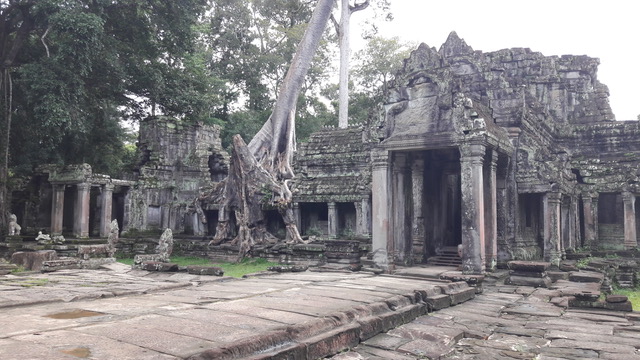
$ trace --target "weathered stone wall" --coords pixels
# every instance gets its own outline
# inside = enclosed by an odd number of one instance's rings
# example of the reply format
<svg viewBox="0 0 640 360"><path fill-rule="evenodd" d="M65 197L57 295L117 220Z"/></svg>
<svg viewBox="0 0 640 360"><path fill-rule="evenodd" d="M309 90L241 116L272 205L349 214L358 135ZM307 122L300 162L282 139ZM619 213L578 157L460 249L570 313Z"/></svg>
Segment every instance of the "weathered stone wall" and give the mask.
<svg viewBox="0 0 640 360"><path fill-rule="evenodd" d="M345 129L327 128L312 134L308 142L299 144L299 148L295 160L296 179L293 187L294 201L299 202L351 202L358 201L364 198L368 199L371 192L371 173L370 154L371 142L363 126L358 125Z"/></svg>
<svg viewBox="0 0 640 360"><path fill-rule="evenodd" d="M151 117L141 122L138 145L141 155L137 186L130 196L131 216L130 229L146 230L170 228L179 233L188 228L201 235L205 227L184 223L193 219L193 211L190 207L193 201L197 197L200 187L223 178L228 168L228 155L222 148L220 138L220 127L216 125L188 124L178 119L166 117Z"/></svg>

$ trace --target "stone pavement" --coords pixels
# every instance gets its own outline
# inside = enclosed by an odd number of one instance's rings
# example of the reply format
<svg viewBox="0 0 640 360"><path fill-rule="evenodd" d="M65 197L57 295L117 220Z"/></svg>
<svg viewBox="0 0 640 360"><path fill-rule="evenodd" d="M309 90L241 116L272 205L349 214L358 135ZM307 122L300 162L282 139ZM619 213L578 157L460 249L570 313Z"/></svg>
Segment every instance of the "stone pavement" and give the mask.
<svg viewBox="0 0 640 360"><path fill-rule="evenodd" d="M640 314L635 312L630 313L592 309L572 309L551 303L561 295L561 291L540 288L505 286L501 280L485 281L484 292L471 301L422 316L409 323L367 340L350 351L334 356L333 360L380 359L414 359L418 358L439 359L548 359L640 359Z"/></svg>
<svg viewBox="0 0 640 360"><path fill-rule="evenodd" d="M325 357L357 345L361 338L369 338L408 322L435 307L440 308L466 301L474 296L475 290L464 283L451 283L435 280L419 280L362 273L321 273L311 272L268 275L242 280L182 274L157 273L135 270L120 264L112 264L109 270L64 270L46 274L8 275L0 277L0 359L165 359L188 358L196 359L271 358L277 356L294 359Z"/></svg>
<svg viewBox="0 0 640 360"><path fill-rule="evenodd" d="M432 279L452 270L447 268L399 269L405 277L340 272L326 273L310 272L267 275L242 280L182 274L152 273L113 263L108 271L66 270L48 274L12 275L0 276L0 359L271 359L314 359L337 354L332 359L414 359L418 358L485 359L637 359L640 346L640 314L600 310L567 309L554 304L559 291L504 285L501 272L485 281L483 293L468 301L475 291L464 283L449 283ZM437 310L426 315L426 310Z"/></svg>

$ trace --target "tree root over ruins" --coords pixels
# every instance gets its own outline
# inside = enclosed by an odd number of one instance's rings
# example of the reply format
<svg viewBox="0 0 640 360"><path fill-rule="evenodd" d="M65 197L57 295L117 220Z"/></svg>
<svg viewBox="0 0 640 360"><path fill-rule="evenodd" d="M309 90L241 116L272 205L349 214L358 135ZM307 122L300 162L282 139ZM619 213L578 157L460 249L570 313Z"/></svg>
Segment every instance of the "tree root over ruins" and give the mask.
<svg viewBox="0 0 640 360"><path fill-rule="evenodd" d="M232 154L228 177L214 188L208 199L222 205L219 211L222 213L212 245L219 244L230 237L234 230L228 215L233 210L239 228L233 242L239 246L239 259L250 253L254 245L271 242L275 239L266 229L263 207L276 207L281 214L286 227L286 243L305 243L299 233L292 207L292 195L288 183L294 175L291 163L295 149L295 109L299 93L329 19L335 0L319 0L307 28L280 88L272 114L247 146L239 135L234 135Z"/></svg>
<svg viewBox="0 0 640 360"><path fill-rule="evenodd" d="M239 135L234 135L233 140L233 146L228 177L220 183L207 194L201 196L199 200L213 201L221 204L220 211L228 214L233 210L235 217L235 223L225 214L218 223L215 236L209 245L218 245L231 238L237 225L237 234L230 243L239 247L239 260L250 254L254 246L258 244L273 244L279 240L267 231L263 211L264 207L277 209L282 217L286 227L286 242L292 244L309 242L301 238L296 224L291 202L292 194L289 188L288 180L280 181L260 163L259 164L243 140Z"/></svg>

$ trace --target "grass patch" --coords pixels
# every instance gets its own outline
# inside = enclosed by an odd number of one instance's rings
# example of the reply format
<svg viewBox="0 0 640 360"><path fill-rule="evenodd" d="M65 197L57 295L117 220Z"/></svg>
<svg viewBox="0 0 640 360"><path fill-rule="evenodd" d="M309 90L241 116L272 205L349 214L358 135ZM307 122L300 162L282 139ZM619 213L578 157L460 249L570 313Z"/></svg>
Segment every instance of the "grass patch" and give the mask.
<svg viewBox="0 0 640 360"><path fill-rule="evenodd" d="M201 266L212 266L221 267L224 271L224 275L234 277L241 278L243 275L267 270L268 267L279 265L278 263L270 262L265 259L259 258L245 258L239 263L212 263L209 259L203 258L193 257L175 256L170 259L172 263L176 263L180 266L196 265ZM133 265L134 259L132 258L118 258L117 261L127 265Z"/></svg>
<svg viewBox="0 0 640 360"><path fill-rule="evenodd" d="M640 310L640 290L636 288L637 289L614 289L613 294L622 295L627 296L629 300L632 304L633 310L636 311Z"/></svg>

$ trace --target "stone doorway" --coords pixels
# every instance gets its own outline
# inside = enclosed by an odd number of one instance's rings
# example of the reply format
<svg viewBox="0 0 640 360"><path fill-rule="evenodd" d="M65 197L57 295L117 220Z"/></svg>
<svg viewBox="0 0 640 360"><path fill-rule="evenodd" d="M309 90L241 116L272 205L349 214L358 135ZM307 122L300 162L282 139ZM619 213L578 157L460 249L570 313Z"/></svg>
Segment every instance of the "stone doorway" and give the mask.
<svg viewBox="0 0 640 360"><path fill-rule="evenodd" d="M438 255L451 248L455 248L462 243L461 224L461 189L460 156L457 148L424 151L424 188L423 211L425 234L424 258L426 259L431 256Z"/></svg>

